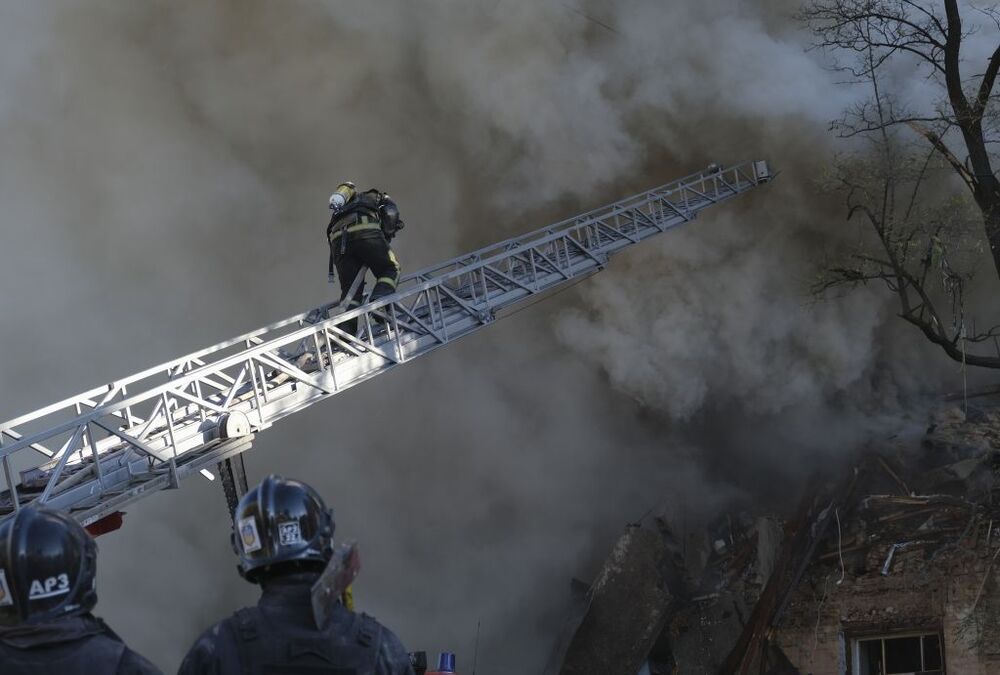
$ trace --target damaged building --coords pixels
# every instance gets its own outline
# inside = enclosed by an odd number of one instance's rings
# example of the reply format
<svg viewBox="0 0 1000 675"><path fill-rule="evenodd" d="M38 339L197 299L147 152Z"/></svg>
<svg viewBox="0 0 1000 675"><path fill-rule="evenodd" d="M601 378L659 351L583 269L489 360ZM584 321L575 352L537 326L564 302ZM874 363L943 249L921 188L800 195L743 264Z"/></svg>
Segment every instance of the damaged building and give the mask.
<svg viewBox="0 0 1000 675"><path fill-rule="evenodd" d="M836 481L825 477L808 486L796 511L779 517L748 512L728 514L700 536L678 537L663 520L629 526L591 585L575 582L576 605L546 671L546 675L725 674L893 675L907 673L946 673L980 675L1000 673L1000 583L997 579L1000 554L1000 407L937 410L918 448L896 439L867 450Z"/></svg>

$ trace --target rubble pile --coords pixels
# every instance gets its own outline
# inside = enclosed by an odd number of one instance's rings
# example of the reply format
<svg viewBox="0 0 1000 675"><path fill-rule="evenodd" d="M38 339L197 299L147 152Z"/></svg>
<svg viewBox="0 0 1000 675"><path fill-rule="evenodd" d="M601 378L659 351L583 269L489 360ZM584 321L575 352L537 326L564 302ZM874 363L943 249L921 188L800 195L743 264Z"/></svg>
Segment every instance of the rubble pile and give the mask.
<svg viewBox="0 0 1000 675"><path fill-rule="evenodd" d="M563 675L600 672L604 675L753 673L760 674L893 672L891 660L922 659L919 672L942 672L983 673L1000 672L1000 414L1000 407L938 410L918 447L895 438L865 450L837 480L818 479L808 486L795 513L778 516L745 511L724 516L704 533L678 538L662 519L630 527L581 605L578 619L569 627L576 639L562 640L562 667L546 671ZM627 611L608 612L608 607L627 607L641 604L642 627L621 620ZM645 541L640 564L628 564L627 542ZM595 652L605 656L597 670L586 666ZM581 658L583 642L589 644L591 658ZM915 644L914 657L904 651ZM631 578L629 569L645 578Z"/></svg>

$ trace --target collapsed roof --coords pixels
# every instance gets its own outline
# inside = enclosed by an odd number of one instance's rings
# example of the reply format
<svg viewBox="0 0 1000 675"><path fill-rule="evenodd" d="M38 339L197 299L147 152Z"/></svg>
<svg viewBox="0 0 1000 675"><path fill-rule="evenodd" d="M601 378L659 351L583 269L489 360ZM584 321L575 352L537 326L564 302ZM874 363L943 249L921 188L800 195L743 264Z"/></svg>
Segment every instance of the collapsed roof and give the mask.
<svg viewBox="0 0 1000 675"><path fill-rule="evenodd" d="M851 641L867 636L907 634L940 636L946 657L934 656L925 641L925 670L934 671L934 659L946 658L950 667L973 673L1000 667L1000 595L995 573L1000 552L1000 408L952 408L936 411L920 444L893 439L864 450L846 470L812 480L794 513L779 515L743 511L726 515L700 537L679 539L662 518L627 528L594 583L584 588L546 672L553 675L664 673L756 673L842 672L851 655Z"/></svg>

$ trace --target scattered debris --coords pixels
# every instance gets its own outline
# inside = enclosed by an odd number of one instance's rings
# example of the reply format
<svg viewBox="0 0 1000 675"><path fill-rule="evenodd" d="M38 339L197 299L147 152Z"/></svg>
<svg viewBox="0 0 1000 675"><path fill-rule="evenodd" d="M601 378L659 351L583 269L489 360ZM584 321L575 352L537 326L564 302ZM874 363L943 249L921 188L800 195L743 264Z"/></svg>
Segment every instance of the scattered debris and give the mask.
<svg viewBox="0 0 1000 675"><path fill-rule="evenodd" d="M667 546L667 533L632 525L619 540L588 593L588 607L567 646L559 673L563 675L635 675L645 662L667 619L667 611L675 598L669 587L676 583L676 575L670 573L670 567L679 563Z"/></svg>
<svg viewBox="0 0 1000 675"><path fill-rule="evenodd" d="M657 554L672 563L622 565L622 546L635 547L636 561L660 559L638 551L670 550L675 544L672 533L660 522L658 546L652 529L628 531L608 561L581 619L576 637L586 636L598 654L615 642L636 647L618 667L603 664L590 670L564 666L563 673L601 672L635 675L645 659L650 675L681 673L699 675L823 673L843 673L848 663L861 663L862 674L881 670L865 670L869 652L883 643L894 652L912 649L923 670L982 674L1000 672L1000 581L994 569L1000 554L1000 538L994 533L1000 518L1000 408L951 407L936 411L919 447L903 448L899 442L866 451L841 483L815 483L803 489L805 496L792 518L782 519L770 514L736 513L721 519L701 534L686 533L680 555ZM668 593L662 569L674 566ZM628 608L612 619L614 603L627 603ZM648 632L660 625L658 638Z"/></svg>

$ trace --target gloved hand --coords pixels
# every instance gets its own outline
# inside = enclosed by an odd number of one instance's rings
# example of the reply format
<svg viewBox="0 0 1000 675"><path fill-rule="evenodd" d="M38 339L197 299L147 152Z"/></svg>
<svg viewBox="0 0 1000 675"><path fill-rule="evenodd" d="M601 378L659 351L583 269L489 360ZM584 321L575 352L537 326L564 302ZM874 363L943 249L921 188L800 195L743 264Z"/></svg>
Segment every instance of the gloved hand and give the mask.
<svg viewBox="0 0 1000 675"><path fill-rule="evenodd" d="M336 275L334 274L329 274L328 277L328 283L335 283L336 281Z"/></svg>

